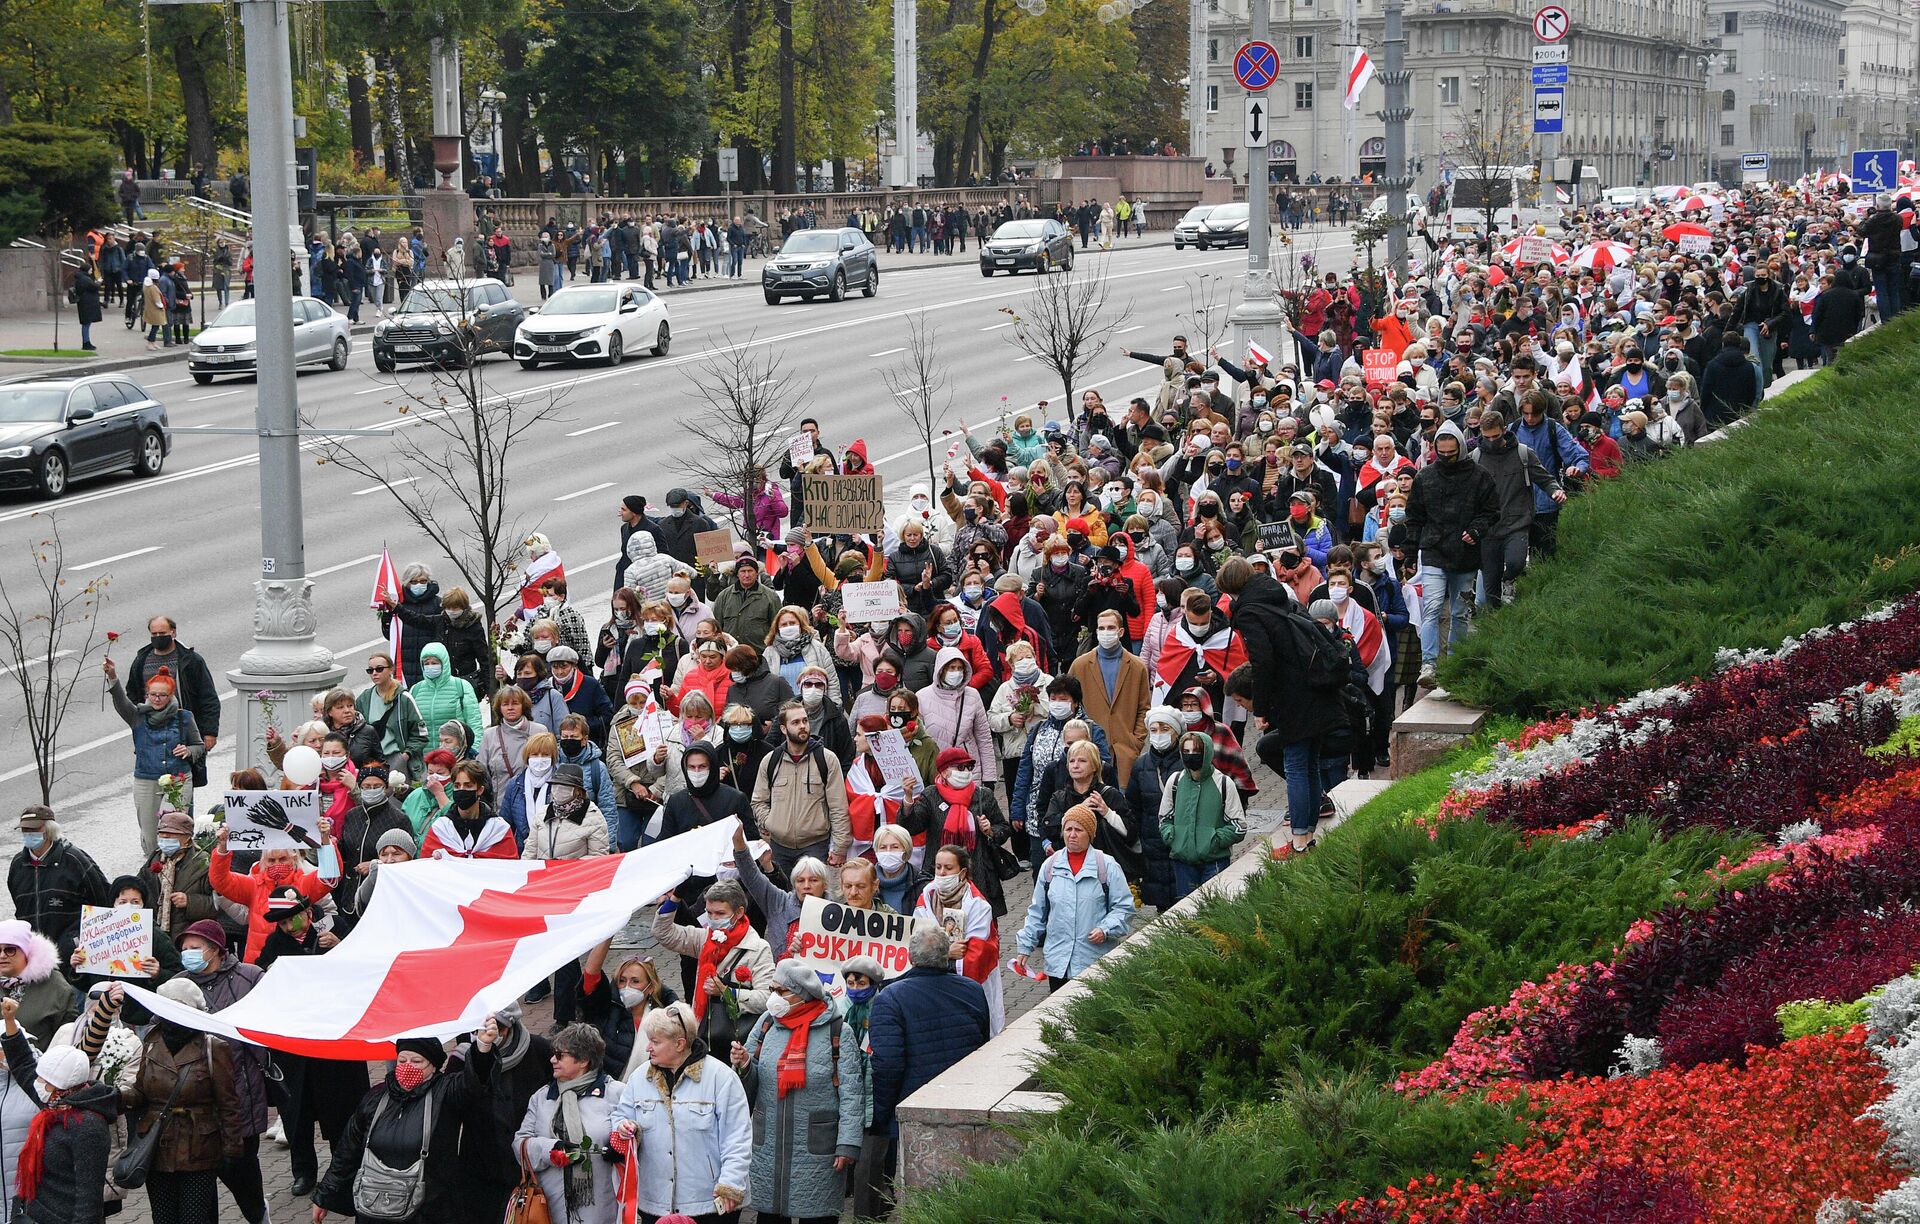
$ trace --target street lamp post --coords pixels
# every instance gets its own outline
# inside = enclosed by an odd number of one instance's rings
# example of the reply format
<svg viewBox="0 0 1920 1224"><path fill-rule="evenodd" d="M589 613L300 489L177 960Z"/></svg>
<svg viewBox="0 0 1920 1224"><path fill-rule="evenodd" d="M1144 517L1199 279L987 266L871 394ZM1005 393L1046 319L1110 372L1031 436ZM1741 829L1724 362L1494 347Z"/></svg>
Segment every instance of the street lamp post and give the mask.
<svg viewBox="0 0 1920 1224"><path fill-rule="evenodd" d="M1277 280L1270 261L1270 208L1271 194L1268 181L1269 143L1264 139L1247 149L1248 246L1246 284L1239 301L1227 315L1242 355L1254 341L1278 361L1287 317L1278 297ZM1249 0L1249 37L1251 41L1270 41L1270 0Z"/></svg>
<svg viewBox="0 0 1920 1224"><path fill-rule="evenodd" d="M1384 24L1383 32L1385 107L1379 114L1385 125L1384 137L1386 165L1390 176L1383 181L1388 190L1387 209L1391 224L1387 234L1388 259L1397 279L1404 284L1407 274L1407 190L1413 180L1407 166L1406 129L1413 112L1408 103L1408 88L1412 76L1405 66L1406 39L1402 28L1403 0L1386 0L1383 8Z"/></svg>

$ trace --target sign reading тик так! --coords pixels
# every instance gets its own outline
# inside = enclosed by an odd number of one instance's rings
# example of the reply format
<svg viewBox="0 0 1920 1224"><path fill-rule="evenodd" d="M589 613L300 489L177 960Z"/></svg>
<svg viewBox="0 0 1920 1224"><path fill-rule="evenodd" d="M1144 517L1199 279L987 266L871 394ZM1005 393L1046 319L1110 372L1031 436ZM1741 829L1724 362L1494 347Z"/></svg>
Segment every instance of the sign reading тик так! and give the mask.
<svg viewBox="0 0 1920 1224"><path fill-rule="evenodd" d="M824 898L806 897L790 943L790 958L824 974L840 969L847 961L863 955L875 960L889 979L903 973L910 967L908 945L917 920L914 916L860 909Z"/></svg>
<svg viewBox="0 0 1920 1224"><path fill-rule="evenodd" d="M823 534L860 534L885 532L882 478L877 475L808 474L802 478L802 497L806 529Z"/></svg>

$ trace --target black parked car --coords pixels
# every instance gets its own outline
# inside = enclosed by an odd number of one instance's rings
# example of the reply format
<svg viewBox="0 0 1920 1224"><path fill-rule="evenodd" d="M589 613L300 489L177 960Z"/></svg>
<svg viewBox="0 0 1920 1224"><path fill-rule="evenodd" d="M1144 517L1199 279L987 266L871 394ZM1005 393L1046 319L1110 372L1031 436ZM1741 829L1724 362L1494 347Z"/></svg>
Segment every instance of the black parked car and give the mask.
<svg viewBox="0 0 1920 1224"><path fill-rule="evenodd" d="M527 315L526 308L511 296L504 285L491 279L465 281L427 280L413 286L392 317L376 325L373 336L374 363L379 372L392 372L398 364L428 362L458 366L491 353L512 354L515 334Z"/></svg>
<svg viewBox="0 0 1920 1224"><path fill-rule="evenodd" d="M877 293L879 274L876 251L863 232L853 227L799 230L787 238L778 253L763 266L763 291L767 304L777 304L786 296L795 296L811 301L823 293L833 301L842 301L850 287L858 285L863 295L870 298Z"/></svg>
<svg viewBox="0 0 1920 1224"><path fill-rule="evenodd" d="M36 380L0 386L0 489L34 489L47 498L62 497L72 480L130 468L142 478L159 475L172 446L165 407L127 375L97 375L80 378Z"/></svg>
<svg viewBox="0 0 1920 1224"><path fill-rule="evenodd" d="M1074 258L1073 237L1065 226L1057 220L1025 219L1009 221L1001 225L980 249L980 267L983 277L991 277L997 270L1013 274L1025 268L1044 275L1056 267L1071 271Z"/></svg>

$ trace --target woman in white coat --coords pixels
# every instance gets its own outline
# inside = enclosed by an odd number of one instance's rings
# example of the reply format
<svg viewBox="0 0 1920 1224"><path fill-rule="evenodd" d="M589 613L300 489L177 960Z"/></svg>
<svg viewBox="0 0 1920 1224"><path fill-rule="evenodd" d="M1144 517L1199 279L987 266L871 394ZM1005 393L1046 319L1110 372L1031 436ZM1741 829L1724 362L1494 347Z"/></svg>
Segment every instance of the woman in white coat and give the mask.
<svg viewBox="0 0 1920 1224"><path fill-rule="evenodd" d="M615 1111L625 1085L607 1075L604 1068L605 1041L591 1024L575 1022L550 1036L552 1081L534 1093L511 1147L520 1166L535 1175L548 1204L552 1224L613 1224L621 1218L615 1191L622 1165L606 1158Z"/></svg>
<svg viewBox="0 0 1920 1224"><path fill-rule="evenodd" d="M752 1124L746 1094L737 1075L725 1062L711 1056L697 1036L692 1008L677 1002L648 1012L641 1025L648 1056L629 1076L616 1107L611 1142L617 1152L638 1144L638 1210L648 1216L679 1214L720 1219L730 1224L747 1198L752 1156Z"/></svg>

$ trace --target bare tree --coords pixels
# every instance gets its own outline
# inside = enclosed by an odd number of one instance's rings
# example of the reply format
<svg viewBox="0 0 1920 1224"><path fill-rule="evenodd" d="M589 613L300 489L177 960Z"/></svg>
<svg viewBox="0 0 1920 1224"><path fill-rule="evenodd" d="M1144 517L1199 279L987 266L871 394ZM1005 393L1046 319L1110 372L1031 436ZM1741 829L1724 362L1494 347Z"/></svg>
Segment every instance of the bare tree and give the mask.
<svg viewBox="0 0 1920 1224"><path fill-rule="evenodd" d="M1130 305L1109 310L1107 278L1103 261L1098 272L1075 267L1042 275L1023 314L1011 306L1001 308L1014 322L1009 341L1060 378L1069 413L1074 412L1073 389L1081 374L1098 359L1131 315Z"/></svg>
<svg viewBox="0 0 1920 1224"><path fill-rule="evenodd" d="M9 566L0 566L0 657L20 695L26 741L33 758L42 803L50 804L56 773L58 739L64 720L83 675L105 683L90 665L95 652L104 651L108 639L99 624L99 614L106 601L109 578L104 574L81 585L71 585L64 568L64 548L57 523L50 523L50 534L28 546L33 560L33 582Z"/></svg>
<svg viewBox="0 0 1920 1224"><path fill-rule="evenodd" d="M1482 105L1466 115L1461 128L1443 138L1443 151L1455 170L1454 209L1462 208L1462 186L1470 186L1464 207L1477 208L1483 214L1486 237L1490 245L1497 230L1497 210L1517 204L1521 185L1509 172L1529 161L1532 145L1532 117L1524 111L1520 95L1502 96L1490 90L1481 95Z"/></svg>
<svg viewBox="0 0 1920 1224"><path fill-rule="evenodd" d="M882 380L896 401L896 405L925 447L928 465L930 491L939 489L934 451L934 438L952 405L948 366L938 358L937 331L924 312L908 317L908 342L905 352L894 365L881 371Z"/></svg>
<svg viewBox="0 0 1920 1224"><path fill-rule="evenodd" d="M1203 272L1196 275L1188 284L1188 310L1176 317L1184 324L1189 337L1189 352L1209 352L1226 337L1228 330L1227 318L1231 308L1232 282L1227 276Z"/></svg>
<svg viewBox="0 0 1920 1224"><path fill-rule="evenodd" d="M402 511L439 549L486 612L489 625L500 626L525 558L524 540L533 526L512 508L508 484L522 443L535 428L560 419L560 396L553 392L489 394L477 355L455 365L435 364L425 388L393 380L394 430L376 441L345 434L327 434L308 416L305 427L321 435L320 462L334 464L383 486ZM443 320L464 336L469 326L451 301L437 307Z"/></svg>
<svg viewBox="0 0 1920 1224"><path fill-rule="evenodd" d="M702 407L684 418L682 427L699 443L694 453L679 463L679 469L707 490L722 490L740 500L734 517L748 546L757 545L756 531L770 533L777 524L757 523L753 513L756 481L764 481L769 467L796 431L802 404L811 396L812 380L798 385L784 376L782 361L771 347L754 348L751 337L738 345L728 338L689 372L690 394Z"/></svg>

